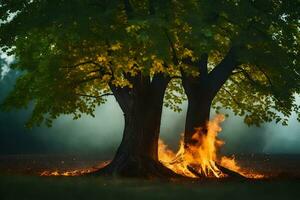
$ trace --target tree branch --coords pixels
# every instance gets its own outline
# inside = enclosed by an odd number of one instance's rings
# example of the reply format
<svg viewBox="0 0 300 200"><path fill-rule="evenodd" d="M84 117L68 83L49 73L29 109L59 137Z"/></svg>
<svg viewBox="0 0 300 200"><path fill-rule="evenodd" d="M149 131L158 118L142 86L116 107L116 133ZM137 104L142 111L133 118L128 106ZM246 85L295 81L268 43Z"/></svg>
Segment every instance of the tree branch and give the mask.
<svg viewBox="0 0 300 200"><path fill-rule="evenodd" d="M240 83L235 80L231 77L228 79L233 82L242 92L243 90L243 89L240 85Z"/></svg>
<svg viewBox="0 0 300 200"><path fill-rule="evenodd" d="M83 61L85 62L78 63L74 65L70 66L64 66L60 68L67 69L73 69L83 65L92 64L96 66L100 67L102 66L94 61Z"/></svg>
<svg viewBox="0 0 300 200"><path fill-rule="evenodd" d="M240 106L240 104L235 98L230 91L229 91L225 88L221 88L227 93L228 93L232 100L239 106Z"/></svg>
<svg viewBox="0 0 300 200"><path fill-rule="evenodd" d="M240 91L243 91L245 89L241 87L240 83L232 78L228 79L237 86L235 87L238 87ZM252 95L252 97L253 97L258 101L260 101L260 99L255 96ZM250 92L249 95L251 94ZM277 99L275 96L274 97Z"/></svg>
<svg viewBox="0 0 300 200"><path fill-rule="evenodd" d="M232 72L239 64L237 61L237 51L241 48L237 46L232 46L224 58L209 74L209 79L212 84L211 86L212 91L212 95L216 94L218 91L230 76L231 76Z"/></svg>
<svg viewBox="0 0 300 200"><path fill-rule="evenodd" d="M176 65L180 64L179 63L178 57L177 56L175 47L169 35L167 30L165 28L164 31L170 45L172 52L173 63Z"/></svg>
<svg viewBox="0 0 300 200"><path fill-rule="evenodd" d="M130 3L130 0L123 0L124 5L126 14L128 19L132 18L133 13L133 9Z"/></svg>
<svg viewBox="0 0 300 200"><path fill-rule="evenodd" d="M85 83L91 81L101 78L100 76L94 76L92 77L80 80L73 82L73 84L77 85Z"/></svg>
<svg viewBox="0 0 300 200"><path fill-rule="evenodd" d="M129 87L125 87L121 88L122 87L116 87L111 81L107 84L109 84L109 86L121 108L124 113L128 113L130 109L131 103L132 105L132 99L131 90Z"/></svg>
<svg viewBox="0 0 300 200"><path fill-rule="evenodd" d="M264 70L260 67L256 65L254 66L257 67L264 75L268 81L270 86L271 86L272 89L273 87L274 89L273 84L270 78Z"/></svg>
<svg viewBox="0 0 300 200"><path fill-rule="evenodd" d="M208 54L206 53L202 53L204 54L201 54L200 58L201 59L196 62L193 62L191 58L186 58L182 60L183 63L187 65L193 66L198 68L200 73L200 77L202 78L207 76L208 74L208 70L207 66L208 62Z"/></svg>
<svg viewBox="0 0 300 200"><path fill-rule="evenodd" d="M238 69L240 69L242 74L243 74L245 78L249 80L252 84L258 86L262 86L262 85L252 78L250 74L248 74L248 72L244 69L242 67L238 67Z"/></svg>
<svg viewBox="0 0 300 200"><path fill-rule="evenodd" d="M97 99L102 98L106 96L110 96L114 94L112 93L105 93L101 95L97 96L84 94L76 93L75 94L75 95L85 97L92 98L96 98Z"/></svg>
<svg viewBox="0 0 300 200"><path fill-rule="evenodd" d="M200 58L199 64L198 68L199 66L200 77L206 77L208 74L208 67L207 69L208 61L208 55L207 53L203 53Z"/></svg>
<svg viewBox="0 0 300 200"><path fill-rule="evenodd" d="M222 88L225 92L229 94L230 98L233 100L235 104L241 108L242 108L241 104L237 101L232 93L225 88ZM251 111L247 108L245 108L245 110L251 113Z"/></svg>

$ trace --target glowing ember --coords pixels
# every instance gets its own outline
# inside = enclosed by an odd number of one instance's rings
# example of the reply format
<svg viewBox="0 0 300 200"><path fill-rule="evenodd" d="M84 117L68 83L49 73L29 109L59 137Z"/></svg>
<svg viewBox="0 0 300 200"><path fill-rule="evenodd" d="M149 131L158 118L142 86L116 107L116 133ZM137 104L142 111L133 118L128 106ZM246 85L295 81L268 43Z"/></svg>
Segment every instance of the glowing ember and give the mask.
<svg viewBox="0 0 300 200"><path fill-rule="evenodd" d="M259 179L266 178L266 176L262 174L260 174L252 170L244 169L239 166L238 165L235 160L233 156L233 158L229 158L225 156L223 156L220 161L220 165L238 173L248 178Z"/></svg>
<svg viewBox="0 0 300 200"><path fill-rule="evenodd" d="M164 165L172 170L177 173L189 177L196 178L200 176L207 177L216 177L218 178L227 177L228 175L222 172L218 166L218 164L224 167L240 174L246 177L251 178L263 178L263 175L248 172L242 169L237 164L234 158L229 158L224 156L219 159L217 157L217 152L220 147L225 143L216 137L221 130L220 123L225 120L223 115L217 115L214 119L208 122L207 126L208 130L207 134L203 134L198 128L192 138L196 141L196 143L185 148L184 149L184 145L183 140L181 140L179 149L176 154L165 145L161 139L159 142L159 159Z"/></svg>
<svg viewBox="0 0 300 200"><path fill-rule="evenodd" d="M101 163L97 166L92 168L80 169L73 170L69 171L43 171L41 174L40 172L40 176L79 176L96 171L101 168L102 168L108 164L110 162L108 161Z"/></svg>

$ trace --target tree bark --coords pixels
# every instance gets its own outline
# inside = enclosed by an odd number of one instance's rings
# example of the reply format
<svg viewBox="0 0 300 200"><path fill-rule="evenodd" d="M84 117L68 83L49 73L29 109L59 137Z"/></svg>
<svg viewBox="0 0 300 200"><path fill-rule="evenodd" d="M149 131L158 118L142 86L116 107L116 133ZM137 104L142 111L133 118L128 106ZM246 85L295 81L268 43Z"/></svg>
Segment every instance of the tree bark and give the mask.
<svg viewBox="0 0 300 200"><path fill-rule="evenodd" d="M197 62L193 62L190 60L185 60L184 62L189 65L193 65L193 66L197 67L200 74L198 77L189 76L182 71L182 81L184 89L188 99L188 105L186 119L185 127L184 142L185 146L191 145L195 142L192 137L195 133L198 127L204 135L207 131L206 124L209 119L210 115L210 110L212 98L207 68L208 56L207 54L202 54L200 60Z"/></svg>
<svg viewBox="0 0 300 200"><path fill-rule="evenodd" d="M200 129L200 131L197 131L198 134L207 134L207 126L210 116L210 111L212 102L217 93L227 80L230 76L232 72L239 64L237 61L236 54L237 50L241 47L233 46L221 62L209 73L207 69L208 58L208 54L203 54L198 62L193 62L190 60L184 60L185 64L191 65L199 68L200 75L197 77L188 76L182 70L182 81L185 92L188 98L188 105L185 128L184 141L185 147L186 149L189 145L193 145L196 141L193 141L193 136L196 132L196 129ZM218 168L224 173L230 177L235 178L244 179L245 177L231 170L217 164ZM196 175L195 171L190 166L189 170Z"/></svg>
<svg viewBox="0 0 300 200"><path fill-rule="evenodd" d="M108 175L115 175L133 177L149 177L176 176L173 172L161 164L158 159L158 143L164 95L169 79L160 74L153 77L151 82L149 77L138 76L131 80L134 84L133 89L127 88L117 88L111 85L112 90L124 114L125 122L122 141L113 160L105 167L97 172L95 174Z"/></svg>
<svg viewBox="0 0 300 200"><path fill-rule="evenodd" d="M209 96L204 92L200 92L200 94L198 95L192 95L188 96L188 105L186 119L185 127L184 142L187 145L194 144L195 142L192 138L196 131L196 128L200 128L200 132L204 134L208 133L207 132L207 128L206 125L209 120L210 116L211 100Z"/></svg>
<svg viewBox="0 0 300 200"><path fill-rule="evenodd" d="M241 48L237 46L233 46L228 52L222 61L209 73L207 69L208 58L208 54L202 54L200 60L197 62L192 62L191 60L187 60L183 61L187 64L198 68L200 73L199 77L194 77L188 76L182 71L182 80L184 89L186 94L188 98L188 104L186 120L185 129L184 141L186 146L193 144L194 142L192 138L193 134L196 132L195 129L200 128L201 131L198 133L207 134L207 124L209 120L210 116L210 110L212 102L215 96L231 74L232 72L238 64L236 56L237 51Z"/></svg>

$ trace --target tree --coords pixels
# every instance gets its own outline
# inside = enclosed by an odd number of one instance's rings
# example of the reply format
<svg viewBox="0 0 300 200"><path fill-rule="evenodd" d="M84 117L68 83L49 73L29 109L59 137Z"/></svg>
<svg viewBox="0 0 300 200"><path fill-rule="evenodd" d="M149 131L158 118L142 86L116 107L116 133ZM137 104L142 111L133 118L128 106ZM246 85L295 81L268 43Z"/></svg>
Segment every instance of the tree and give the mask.
<svg viewBox="0 0 300 200"><path fill-rule="evenodd" d="M27 124L29 126L45 124L51 126L53 120L62 114L73 114L75 119L80 118L82 113L92 115L96 107L105 102L108 95L113 95L124 113L125 124L122 141L112 162L102 170L96 173L107 174L116 174L130 176L154 176L174 175L171 171L158 162L157 150L163 100L167 86L171 79L178 71L175 66L171 64L169 57L169 46L165 39L163 30L164 21L160 15L154 16L156 10L164 9L162 4L155 7L147 1L103 1L87 0L65 1L61 0L47 1L35 1L23 0L17 2L1 1L1 19L6 22L0 28L1 46L5 53L16 55L16 62L12 65L13 69L22 71L22 75L18 79L13 92L7 97L2 106L6 110L25 107L29 104L33 104L34 108L32 115Z"/></svg>
<svg viewBox="0 0 300 200"><path fill-rule="evenodd" d="M245 117L245 122L249 124L257 124L275 119L284 122L293 110L300 113L292 95L299 94L299 25L297 1L278 2L269 0L265 1L241 1L231 0L227 1L189 0L184 1L132 0L82 0L68 1L58 0L48 1L22 0L15 2L2 0L0 10L1 19L6 22L0 26L0 45L5 53L16 55L16 61L12 67L23 72L18 80L14 90L7 98L2 107L8 109L25 107L30 103L35 106L28 126L39 125L43 122L50 126L53 120L61 114L73 114L75 119L79 119L82 113L93 115L95 107L104 103L107 95L114 95L124 114L125 124L122 141L113 161L99 173L145 176L171 175L170 171L165 168L157 161L157 146L162 108L165 95L165 105L177 110L176 103L182 102L180 80L187 96L189 104L186 122L185 144L193 143L191 138L195 127L202 127L204 133L211 105L220 111L221 106L232 109L234 113ZM278 115L276 111L282 112L283 116Z"/></svg>
<svg viewBox="0 0 300 200"><path fill-rule="evenodd" d="M244 122L249 125L257 125L274 120L286 125L290 115L294 111L300 116L299 106L295 101L295 95L299 94L300 90L299 43L300 39L299 26L299 15L300 5L299 1L275 1L271 0L263 1L250 0L246 1L202 1L186 1L180 3L179 10L175 12L177 16L177 25L187 31L170 31L169 40L173 50L173 62L181 66L182 81L188 100L188 106L185 129L185 144L193 144L192 136L195 132L195 128L202 128L202 133L206 133L206 124L209 119L211 106L218 111L222 108L231 109L236 115L244 116Z"/></svg>

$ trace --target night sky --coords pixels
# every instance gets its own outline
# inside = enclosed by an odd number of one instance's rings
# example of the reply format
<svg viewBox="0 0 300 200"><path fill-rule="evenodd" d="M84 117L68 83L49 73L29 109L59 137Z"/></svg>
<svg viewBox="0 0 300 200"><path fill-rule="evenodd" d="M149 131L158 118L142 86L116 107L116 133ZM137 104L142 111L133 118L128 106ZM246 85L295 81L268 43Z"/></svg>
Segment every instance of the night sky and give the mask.
<svg viewBox="0 0 300 200"><path fill-rule="evenodd" d="M75 121L69 116L63 116L55 121L52 128L43 127L28 129L23 127L30 114L31 108L24 110L13 111L8 113L0 112L0 155L13 154L85 154L112 156L121 140L123 125L123 120L121 111L113 97L110 97L108 102L97 109L95 118L87 116ZM244 124L242 119L234 116L230 113L230 117L222 124L223 130L219 137L225 140L225 144L221 151L228 153L300 153L300 124L294 115L292 117L287 128L274 123L266 124L261 127L248 127ZM183 132L185 117L185 111L178 114L164 108L162 120L161 136L171 148L176 148L181 134ZM0 102L4 98L13 87L17 74L12 70L0 79ZM182 107L186 110L186 102Z"/></svg>

